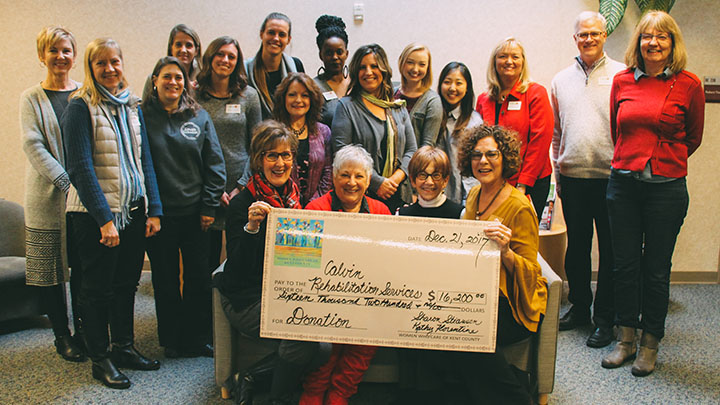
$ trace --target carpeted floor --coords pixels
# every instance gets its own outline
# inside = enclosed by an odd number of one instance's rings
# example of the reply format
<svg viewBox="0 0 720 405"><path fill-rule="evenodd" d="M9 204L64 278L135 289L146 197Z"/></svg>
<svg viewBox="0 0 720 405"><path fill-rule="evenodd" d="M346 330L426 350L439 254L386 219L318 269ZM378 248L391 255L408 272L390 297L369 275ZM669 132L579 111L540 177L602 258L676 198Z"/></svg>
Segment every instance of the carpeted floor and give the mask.
<svg viewBox="0 0 720 405"><path fill-rule="evenodd" d="M672 285L666 336L661 345L657 370L648 377L638 378L631 376L629 364L614 371L600 368L600 360L612 348L592 349L584 345L591 328L560 332L555 388L550 397L550 404L720 404L720 285ZM43 317L0 323L0 404L231 404L219 398L219 390L214 383L212 358L164 359L156 338L154 310L149 274L144 274L136 305L136 345L144 354L161 359L163 365L159 371L125 371L133 383L129 390L109 390L91 378L89 362L78 364L63 361L54 351L52 331ZM350 401L353 405L401 403L392 384L362 384L359 393Z"/></svg>

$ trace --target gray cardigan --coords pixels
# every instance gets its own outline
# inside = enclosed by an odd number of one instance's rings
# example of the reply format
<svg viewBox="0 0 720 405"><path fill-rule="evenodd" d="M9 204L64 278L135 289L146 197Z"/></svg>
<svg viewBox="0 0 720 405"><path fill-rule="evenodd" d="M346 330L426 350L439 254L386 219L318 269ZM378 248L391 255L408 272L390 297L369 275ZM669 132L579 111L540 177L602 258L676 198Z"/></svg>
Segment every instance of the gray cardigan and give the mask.
<svg viewBox="0 0 720 405"><path fill-rule="evenodd" d="M25 187L26 263L26 283L31 285L48 286L68 281L69 277L68 271L65 214L66 194L70 186L69 177L64 167L65 161L61 131L57 117L50 101L39 83L23 92L20 98L20 120L23 149L30 164L26 165ZM78 88L80 83L75 83Z"/></svg>
<svg viewBox="0 0 720 405"><path fill-rule="evenodd" d="M416 138L416 142L418 149L422 146L429 145L433 146L437 143L441 125L442 125L443 109L441 98L435 91L429 89L420 96L409 113Z"/></svg>
<svg viewBox="0 0 720 405"><path fill-rule="evenodd" d="M460 204L465 205L465 200L470 189L480 183L473 177L469 177L461 176L459 167L457 154L458 148L458 138L453 138L448 128L446 128L443 136L438 139L438 146L445 151L449 158L451 169L451 173L450 178L445 190L446 196L453 201ZM473 111L467 124L465 129L476 127L483 124L482 118L477 111Z"/></svg>
<svg viewBox="0 0 720 405"><path fill-rule="evenodd" d="M386 134L385 122L374 116L365 105L360 97L355 98L347 95L341 99L336 109L332 124L332 134L333 154L345 145L354 144L360 144L369 152L373 159L373 171L369 188L375 193L386 178L381 175L382 171L381 163L382 159L381 143ZM405 108L396 108L389 110L397 126L398 148L396 152L401 161L400 169L404 171L407 177L409 161L417 149L415 137L409 115ZM407 180L405 181L400 195L404 201L411 202L412 194Z"/></svg>

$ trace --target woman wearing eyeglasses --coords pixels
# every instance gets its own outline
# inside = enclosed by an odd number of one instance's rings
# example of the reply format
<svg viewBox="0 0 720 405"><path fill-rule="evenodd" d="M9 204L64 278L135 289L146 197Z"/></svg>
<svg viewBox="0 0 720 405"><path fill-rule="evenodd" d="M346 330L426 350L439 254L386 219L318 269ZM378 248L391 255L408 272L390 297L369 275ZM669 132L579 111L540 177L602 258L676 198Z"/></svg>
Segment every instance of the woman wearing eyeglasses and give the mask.
<svg viewBox="0 0 720 405"><path fill-rule="evenodd" d="M676 239L687 211L689 200L686 184L687 159L699 146L702 139L704 120L704 101L703 88L697 76L684 70L687 56L681 31L672 17L665 12L653 11L644 15L636 27L633 39L626 50L625 61L628 69L615 75L610 98L610 114L611 134L615 147L607 193L608 210L615 262L614 272L616 317L620 330L616 347L602 362L604 368L616 368L636 356L631 372L634 376L644 376L655 369L659 342L663 337L668 306L671 261ZM643 330L638 350L636 332L637 327Z"/></svg>
<svg viewBox="0 0 720 405"><path fill-rule="evenodd" d="M496 346L500 347L521 341L536 333L547 305L547 281L542 277L537 255L539 241L537 219L530 203L524 194L509 184L508 180L516 173L520 165L520 145L510 130L497 126L481 126L466 130L459 143L458 156L462 174L474 176L481 184L470 190L463 219L472 220L493 221L485 227L485 235L496 243L500 251L501 266L500 271ZM473 382L466 387L470 397L468 403L499 403L532 404L527 376L507 363L502 353L428 352L426 354L447 372L460 374L461 380Z"/></svg>
<svg viewBox="0 0 720 405"><path fill-rule="evenodd" d="M300 189L290 177L298 147L298 140L285 125L276 121L268 120L258 124L253 133L250 150L250 164L252 175L245 188L232 199L228 210L226 224L228 258L223 272L218 274L214 280L221 294L221 303L225 313L232 326L244 336L259 339L261 303L261 293L267 216L273 208L301 209ZM252 404L252 393L255 381L265 374L271 381L271 397L274 403L290 403L293 391L319 352L320 343L280 340L276 350L246 369L243 374L235 376L236 385L233 390L236 403Z"/></svg>

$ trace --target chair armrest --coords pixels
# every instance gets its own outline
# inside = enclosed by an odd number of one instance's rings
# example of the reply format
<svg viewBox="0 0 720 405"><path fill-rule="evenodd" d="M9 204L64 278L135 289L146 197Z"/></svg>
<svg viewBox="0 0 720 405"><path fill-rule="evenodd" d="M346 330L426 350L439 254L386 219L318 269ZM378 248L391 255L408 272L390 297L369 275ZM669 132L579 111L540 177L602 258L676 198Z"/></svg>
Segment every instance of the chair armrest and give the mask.
<svg viewBox="0 0 720 405"><path fill-rule="evenodd" d="M540 326L537 337L538 341L537 356L538 388L539 394L547 394L553 391L554 384L557 350L559 311L562 295L562 279L557 275L540 254L538 254L538 260L541 266L543 276L547 281L547 303L546 312L543 321Z"/></svg>
<svg viewBox="0 0 720 405"><path fill-rule="evenodd" d="M213 335L215 376L216 384L222 387L225 383L232 372L233 346L233 330L223 310L220 300L220 292L215 286L212 290L213 322ZM225 261L213 273L213 278L224 269Z"/></svg>

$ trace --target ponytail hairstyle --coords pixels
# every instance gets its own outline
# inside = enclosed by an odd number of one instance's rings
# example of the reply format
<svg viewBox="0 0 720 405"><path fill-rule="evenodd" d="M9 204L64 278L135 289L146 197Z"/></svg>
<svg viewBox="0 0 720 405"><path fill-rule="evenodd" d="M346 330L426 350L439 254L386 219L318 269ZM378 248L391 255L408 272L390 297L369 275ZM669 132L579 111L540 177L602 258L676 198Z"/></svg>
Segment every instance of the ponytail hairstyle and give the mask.
<svg viewBox="0 0 720 405"><path fill-rule="evenodd" d="M184 24L178 24L171 29L168 41L168 45L167 56L172 56L172 49L176 34L179 33L183 33L192 38L196 49L196 53L191 64L189 73L187 72L190 76L190 80L193 80L197 75L201 68L200 60L202 53L202 48L199 36L195 30Z"/></svg>
<svg viewBox="0 0 720 405"><path fill-rule="evenodd" d="M269 92L266 80L266 75L267 71L262 60L262 53L263 47L262 43L256 54L254 60L253 74L257 90L260 96L267 104L271 111L274 107L272 96ZM277 12L271 12L264 20L261 26L260 33L265 31L268 21L273 20L278 20L285 21L288 25L288 35L291 35L292 22L285 14Z"/></svg>

